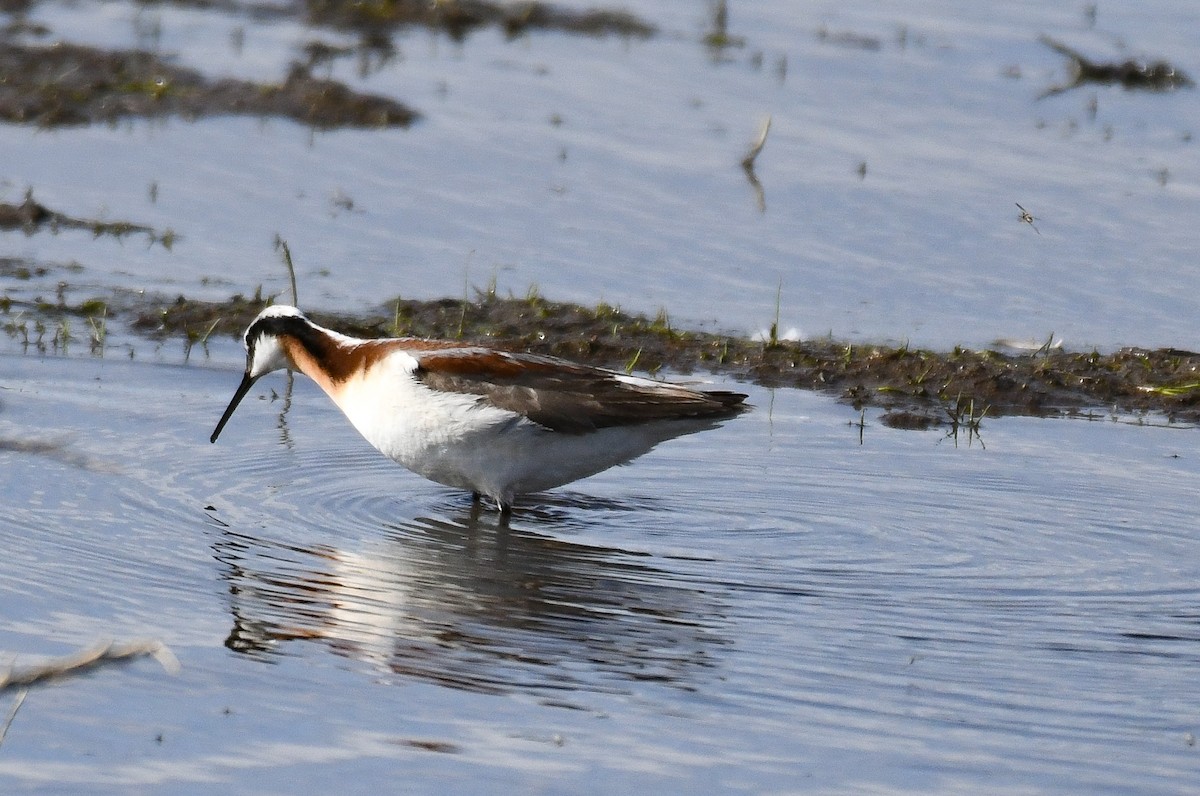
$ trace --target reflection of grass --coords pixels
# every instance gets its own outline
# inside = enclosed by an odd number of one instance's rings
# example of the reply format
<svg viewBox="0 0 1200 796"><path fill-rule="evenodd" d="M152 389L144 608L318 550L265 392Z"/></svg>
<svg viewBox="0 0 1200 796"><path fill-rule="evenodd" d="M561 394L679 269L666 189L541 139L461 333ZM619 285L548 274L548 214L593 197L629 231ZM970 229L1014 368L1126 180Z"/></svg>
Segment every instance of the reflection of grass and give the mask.
<svg viewBox="0 0 1200 796"><path fill-rule="evenodd" d="M702 42L709 49L713 59L717 61L721 60L723 51L728 48L742 47L745 43L744 38L728 34L728 10L726 0L718 0L711 8L712 18L711 29L704 34Z"/></svg>
<svg viewBox="0 0 1200 796"><path fill-rule="evenodd" d="M97 316L93 315L86 316L91 329L90 342L91 352L103 355L106 340L107 330L107 307L102 305L98 323Z"/></svg>
<svg viewBox="0 0 1200 796"><path fill-rule="evenodd" d="M114 87L117 92L128 94L139 94L144 95L155 101L159 100L174 89L173 83L162 77L158 77L151 79L130 80Z"/></svg>
<svg viewBox="0 0 1200 796"><path fill-rule="evenodd" d="M850 421L850 426L858 429L858 436L860 445L864 444L865 429L867 425L865 421L865 407L860 410L860 416L858 421Z"/></svg>
<svg viewBox="0 0 1200 796"><path fill-rule="evenodd" d="M645 38L656 33L654 26L626 11L598 9L574 10L561 7L557 4L539 1L514 3L495 0L423 0L417 3L406 0L309 0L304 5L308 19L319 24L374 31L380 34L397 26L422 25L436 31L444 31L458 41L475 28L496 27L511 39L532 30L548 30L588 36L619 36Z"/></svg>
<svg viewBox="0 0 1200 796"><path fill-rule="evenodd" d="M202 349L207 355L207 343L209 338L220 322L220 318L214 319L203 333L199 333L193 329L189 329L186 334L184 359L187 360L190 356L192 348L196 345L200 345Z"/></svg>
<svg viewBox="0 0 1200 796"><path fill-rule="evenodd" d="M84 316L93 316L98 314L105 315L107 312L107 304L104 300L94 298L84 301L74 309L75 313Z"/></svg>
<svg viewBox="0 0 1200 796"><path fill-rule="evenodd" d="M177 674L180 668L177 657L160 641L137 641L126 643L104 641L71 654L18 669L10 665L0 676L0 691L15 688L23 689L56 679L89 671L107 662L121 661L140 656L150 656L156 659L168 673ZM14 706L3 728L6 732L17 710Z"/></svg>
<svg viewBox="0 0 1200 796"><path fill-rule="evenodd" d="M669 315L665 307L660 307L650 327L652 331L671 336L673 332Z"/></svg>
<svg viewBox="0 0 1200 796"><path fill-rule="evenodd" d="M57 351L61 348L62 352L66 354L68 350L68 346L70 342L74 338L71 331L69 318L63 317L59 321L55 329L54 335L51 341L52 348Z"/></svg>
<svg viewBox="0 0 1200 796"><path fill-rule="evenodd" d="M88 340L92 354L103 354L107 335L108 306L104 300L93 298L76 305L67 304L63 297L67 288L66 283L60 283L58 303L53 303L39 300L28 304L12 315L14 301L9 297L0 298L0 313L9 316L0 327L8 337L19 340L23 347L33 346L41 353L49 347L52 351L67 354L71 342L79 339L74 331L71 317L81 317L88 325ZM51 333L50 341L45 340L46 333Z"/></svg>
<svg viewBox="0 0 1200 796"><path fill-rule="evenodd" d="M991 407L986 405L978 415L975 412L975 398L964 398L960 392L953 404L946 406L945 410L950 422L950 429L947 433L947 438L953 438L956 447L960 431L965 430L967 437L967 445L971 445L973 439L978 439L981 447L986 447L980 435L981 423Z"/></svg>
<svg viewBox="0 0 1200 796"><path fill-rule="evenodd" d="M598 302L593 310L594 317L598 319L610 317L617 313L617 308L603 300Z"/></svg>
<svg viewBox="0 0 1200 796"><path fill-rule="evenodd" d="M22 345L26 347L29 345L28 328L28 323L24 318L25 314L23 310L18 312L15 316L6 321L3 328L10 337L21 336ZM10 307L4 311L9 312Z"/></svg>

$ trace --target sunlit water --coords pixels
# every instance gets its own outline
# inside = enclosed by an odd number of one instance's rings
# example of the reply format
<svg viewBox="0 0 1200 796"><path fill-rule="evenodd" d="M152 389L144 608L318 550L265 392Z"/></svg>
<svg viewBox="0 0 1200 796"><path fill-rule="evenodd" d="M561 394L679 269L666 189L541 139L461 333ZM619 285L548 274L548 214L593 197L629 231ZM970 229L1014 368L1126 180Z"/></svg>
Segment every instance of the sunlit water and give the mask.
<svg viewBox="0 0 1200 796"><path fill-rule="evenodd" d="M0 426L7 507L0 515L0 636L7 659L27 663L104 638L161 638L183 662L174 678L148 659L32 690L0 747L2 789L186 790L207 783L246 792L384 787L399 780L420 791L933 791L1186 792L1198 780L1200 548L1191 520L1198 466L1188 431L1112 421L985 420L982 439L891 430L820 395L752 390L755 411L715 431L674 441L633 464L528 501L503 533L489 511L473 517L467 497L410 475L373 452L310 381L298 380L288 403L283 375L260 382L215 447L206 440L237 379L231 357L217 367L5 356Z"/></svg>

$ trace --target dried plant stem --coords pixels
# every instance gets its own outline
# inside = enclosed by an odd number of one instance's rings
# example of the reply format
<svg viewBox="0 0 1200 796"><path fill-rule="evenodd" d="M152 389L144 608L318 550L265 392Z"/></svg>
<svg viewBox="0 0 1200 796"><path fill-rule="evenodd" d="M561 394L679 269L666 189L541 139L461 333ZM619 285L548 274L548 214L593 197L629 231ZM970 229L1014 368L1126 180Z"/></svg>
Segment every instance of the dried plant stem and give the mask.
<svg viewBox="0 0 1200 796"><path fill-rule="evenodd" d="M288 271L290 282L291 294L293 306L299 306L298 298L297 283L294 266L289 247L286 241L276 234L275 241L275 246L277 250L282 252L283 259Z"/></svg>
<svg viewBox="0 0 1200 796"><path fill-rule="evenodd" d="M74 653L24 668L9 667L8 671L0 673L0 691L16 687L26 687L59 677L76 674L108 662L114 662L147 655L154 657L171 674L179 672L180 665L174 654L160 641L137 641L126 643L102 642Z"/></svg>
<svg viewBox="0 0 1200 796"><path fill-rule="evenodd" d="M753 170L756 159L764 147L771 125L772 119L770 115L767 115L763 122L757 139L751 147L743 159L741 165L748 171Z"/></svg>

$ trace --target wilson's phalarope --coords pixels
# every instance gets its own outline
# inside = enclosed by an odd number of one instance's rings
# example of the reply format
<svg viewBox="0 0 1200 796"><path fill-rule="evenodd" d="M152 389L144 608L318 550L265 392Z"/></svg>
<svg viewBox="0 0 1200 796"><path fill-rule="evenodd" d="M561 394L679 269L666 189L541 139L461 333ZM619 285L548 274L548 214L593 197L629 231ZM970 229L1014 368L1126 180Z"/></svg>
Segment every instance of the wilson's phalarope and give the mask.
<svg viewBox="0 0 1200 796"><path fill-rule="evenodd" d="M404 338L364 340L350 337L315 324L292 306L269 306L245 331L247 370L209 440L215 442L241 400L260 376L284 368L298 370L316 381L366 439L382 453L423 477L494 499L506 517L516 496L560 486L634 459L664 440L710 428L746 410L744 394L722 391L701 391L539 355L510 352L451 341Z"/></svg>

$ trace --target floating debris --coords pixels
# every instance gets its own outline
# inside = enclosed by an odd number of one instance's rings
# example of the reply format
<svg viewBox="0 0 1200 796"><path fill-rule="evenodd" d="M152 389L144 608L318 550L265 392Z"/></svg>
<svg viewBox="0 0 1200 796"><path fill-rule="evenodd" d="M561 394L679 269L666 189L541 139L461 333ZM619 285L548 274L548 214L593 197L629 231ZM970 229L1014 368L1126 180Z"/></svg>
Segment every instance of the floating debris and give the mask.
<svg viewBox="0 0 1200 796"><path fill-rule="evenodd" d="M159 641L139 641L124 643L105 641L71 654L27 667L18 668L10 666L7 671L0 671L0 691L11 688L35 685L48 680L81 673L107 663L119 662L142 656L153 656L169 673L176 674L180 669L179 661L166 645Z"/></svg>
<svg viewBox="0 0 1200 796"><path fill-rule="evenodd" d="M1131 59L1121 62L1099 62L1091 60L1072 48L1048 36L1043 35L1038 38L1042 43L1071 60L1073 69L1073 77L1071 83L1051 87L1041 94L1039 99L1065 92L1085 84L1092 83L1109 85L1118 84L1127 89L1136 89L1162 92L1193 86L1193 80L1189 76L1168 62L1160 60L1149 62Z"/></svg>
<svg viewBox="0 0 1200 796"><path fill-rule="evenodd" d="M1033 228L1036 233L1040 235L1040 231L1035 224L1036 218L1019 203L1015 203L1020 210L1019 219L1021 222L1029 224Z"/></svg>
<svg viewBox="0 0 1200 796"><path fill-rule="evenodd" d="M768 114L761 123L758 136L741 161L741 166L756 196L756 203L760 212L765 212L766 207L764 191L755 171L755 163L764 146L771 127L772 117Z"/></svg>

